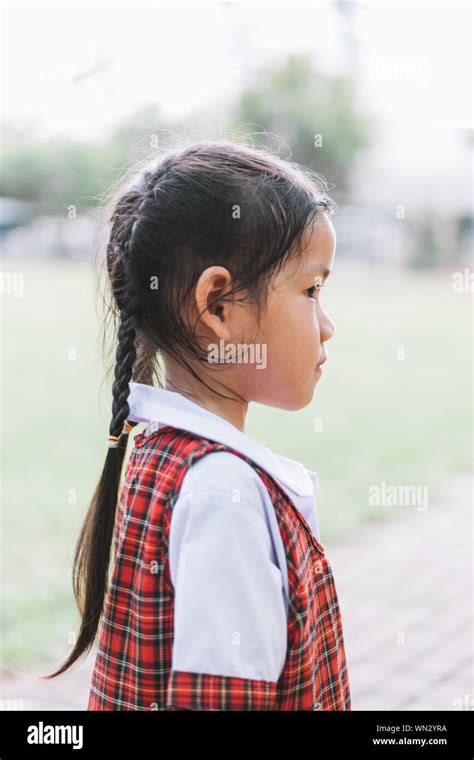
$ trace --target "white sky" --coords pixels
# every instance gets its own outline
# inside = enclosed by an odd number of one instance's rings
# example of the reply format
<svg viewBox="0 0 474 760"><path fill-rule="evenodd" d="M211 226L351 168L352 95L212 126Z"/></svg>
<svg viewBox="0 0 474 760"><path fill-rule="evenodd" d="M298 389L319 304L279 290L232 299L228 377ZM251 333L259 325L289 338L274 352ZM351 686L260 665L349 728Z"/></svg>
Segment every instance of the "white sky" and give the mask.
<svg viewBox="0 0 474 760"><path fill-rule="evenodd" d="M91 139L140 106L152 102L160 104L166 117L184 117L195 108L231 101L247 78L266 60L280 61L290 51L310 51L319 65L331 71L345 66L357 73L359 88L368 109L390 119L426 126L469 127L472 123L472 11L470 2L384 2L353 3L356 58L351 58L351 48L344 42L344 27L334 2L242 2L234 3L194 2L57 2L3 2L2 117L45 135L61 132L82 139Z"/></svg>

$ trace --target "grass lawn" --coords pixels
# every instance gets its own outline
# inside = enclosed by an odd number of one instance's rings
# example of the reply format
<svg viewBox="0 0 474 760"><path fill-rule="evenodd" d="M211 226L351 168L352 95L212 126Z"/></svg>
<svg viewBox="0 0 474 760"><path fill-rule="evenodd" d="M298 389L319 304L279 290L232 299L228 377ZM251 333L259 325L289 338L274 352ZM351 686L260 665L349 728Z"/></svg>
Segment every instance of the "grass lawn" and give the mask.
<svg viewBox="0 0 474 760"><path fill-rule="evenodd" d="M469 409L471 376L471 295L452 292L450 273L369 272L338 263L321 296L336 325L336 334L328 346L328 361L311 405L294 413L256 406L251 407L246 432L269 446L276 452L300 461L319 474L321 486L318 502L322 543L326 545L353 532L362 521L389 518L415 507L370 507L367 489L379 483L428 486L431 503L442 483L453 473L468 471L471 463L471 419ZM2 271L24 273L24 296L18 299L5 292L2 299L2 446L3 666L30 667L68 650L79 620L72 594L71 575L74 545L105 457L111 401L111 388L105 383L99 391L104 376L97 319L92 299L93 280L86 264L57 261L3 261Z"/></svg>

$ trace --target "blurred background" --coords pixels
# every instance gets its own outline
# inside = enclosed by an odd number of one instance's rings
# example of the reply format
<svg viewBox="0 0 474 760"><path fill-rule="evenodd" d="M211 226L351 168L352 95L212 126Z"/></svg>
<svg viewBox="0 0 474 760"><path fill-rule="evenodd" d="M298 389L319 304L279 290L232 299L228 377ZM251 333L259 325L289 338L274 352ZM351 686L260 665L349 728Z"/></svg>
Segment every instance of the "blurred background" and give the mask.
<svg viewBox="0 0 474 760"><path fill-rule="evenodd" d="M323 377L311 405L295 414L256 405L250 411L247 434L318 472L321 486L318 502L321 536L333 568L340 597L354 709L474 709L472 657L472 343L473 244L472 9L468 2L328 2L10 3L3 4L2 101L2 177L0 181L2 556L2 708L86 709L89 664L48 685L33 681L28 674L47 672L66 658L80 624L70 585L74 545L104 461L111 409L111 383L105 376L91 258L102 243L102 198L125 170L171 141L226 137L249 139L324 175L339 209L333 220L338 238L335 268L322 296L336 327Z"/></svg>

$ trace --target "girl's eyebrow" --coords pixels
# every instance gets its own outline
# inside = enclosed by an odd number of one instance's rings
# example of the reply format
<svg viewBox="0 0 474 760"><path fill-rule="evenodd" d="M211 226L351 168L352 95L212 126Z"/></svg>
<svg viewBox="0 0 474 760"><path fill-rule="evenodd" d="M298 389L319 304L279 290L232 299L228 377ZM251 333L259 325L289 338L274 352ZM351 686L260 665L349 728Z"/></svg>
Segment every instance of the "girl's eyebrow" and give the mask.
<svg viewBox="0 0 474 760"><path fill-rule="evenodd" d="M322 276L322 282L324 283L328 276L331 274L332 270L330 269L325 269L317 268L317 269L314 273L314 270L310 270L306 272L303 276L306 277L314 276L314 280L315 279Z"/></svg>

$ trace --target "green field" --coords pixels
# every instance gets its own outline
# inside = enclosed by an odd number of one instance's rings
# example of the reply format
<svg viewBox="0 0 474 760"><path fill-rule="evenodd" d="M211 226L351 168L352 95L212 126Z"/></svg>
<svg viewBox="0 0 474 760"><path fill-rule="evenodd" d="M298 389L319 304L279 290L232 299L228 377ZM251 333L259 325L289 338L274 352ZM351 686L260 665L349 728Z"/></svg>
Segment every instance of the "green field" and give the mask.
<svg viewBox="0 0 474 760"><path fill-rule="evenodd" d="M336 324L336 334L328 346L329 358L311 406L295 413L254 406L249 413L247 433L273 448L275 452L299 460L319 474L321 489L318 501L322 542L326 545L353 534L362 521L394 517L413 507L382 508L368 506L368 487L386 480L387 484L428 486L430 502L434 501L441 485L454 473L467 471L471 465L471 293L453 293L450 273L392 273L382 269L369 272L338 263L321 297ZM24 273L24 297L2 293L2 442L3 666L10 667L36 666L69 649L70 637L79 624L70 583L74 545L105 456L112 393L106 383L99 392L104 373L96 312L92 301L93 281L87 266L81 263L4 261L2 271ZM404 349L405 359L397 360L397 349Z"/></svg>

